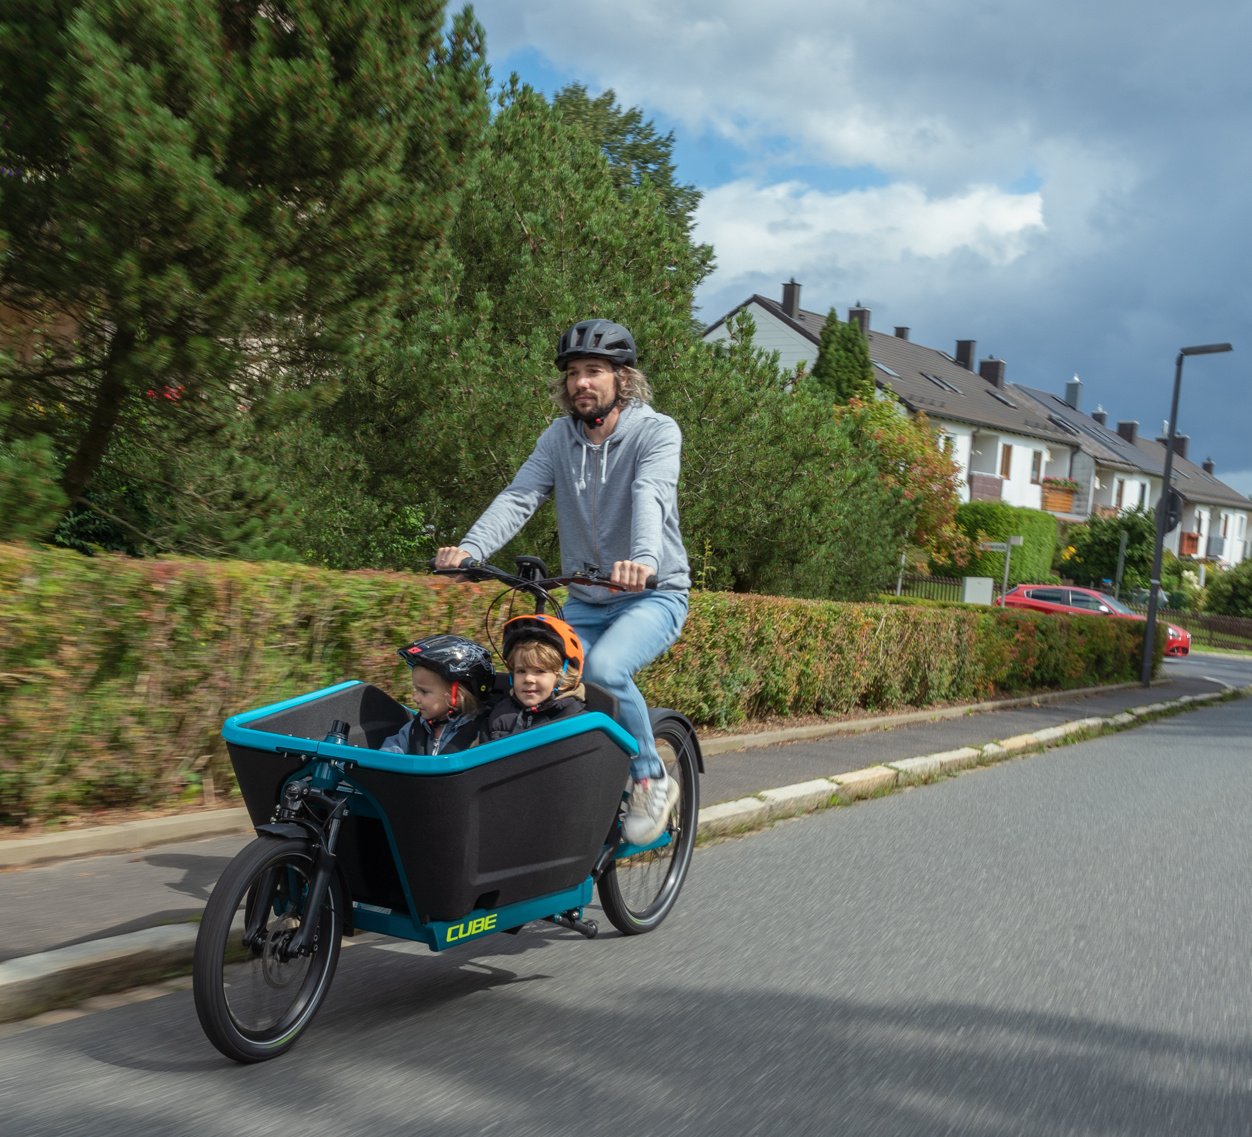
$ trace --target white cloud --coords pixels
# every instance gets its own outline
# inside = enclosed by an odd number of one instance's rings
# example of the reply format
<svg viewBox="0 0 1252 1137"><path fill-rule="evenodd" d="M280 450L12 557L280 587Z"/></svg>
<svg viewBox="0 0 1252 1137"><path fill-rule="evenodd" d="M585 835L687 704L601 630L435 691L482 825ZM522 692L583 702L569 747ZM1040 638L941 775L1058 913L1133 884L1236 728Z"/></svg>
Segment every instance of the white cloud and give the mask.
<svg viewBox="0 0 1252 1137"><path fill-rule="evenodd" d="M1011 195L988 186L974 187L962 193L940 198L927 197L919 186L902 184L843 193L818 191L794 181L767 185L738 180L707 191L697 214L697 238L712 243L718 252L719 273L738 278L753 272L780 274L803 273L825 262L837 261L851 271L865 271L884 262L898 262L908 257L943 258L958 250L968 250L992 264L1007 265L1022 255L1033 236L1043 231L1042 202L1038 193Z"/></svg>

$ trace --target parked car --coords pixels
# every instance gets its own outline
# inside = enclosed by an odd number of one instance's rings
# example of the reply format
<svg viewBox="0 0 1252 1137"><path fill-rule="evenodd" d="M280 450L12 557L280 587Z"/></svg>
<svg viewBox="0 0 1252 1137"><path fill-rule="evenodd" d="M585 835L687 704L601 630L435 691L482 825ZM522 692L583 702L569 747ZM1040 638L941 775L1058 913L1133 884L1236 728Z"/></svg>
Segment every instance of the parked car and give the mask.
<svg viewBox="0 0 1252 1137"><path fill-rule="evenodd" d="M994 602L998 605L1044 612L1075 614L1085 613L1111 616L1142 621L1147 618L1108 594L1092 589L1065 586L1021 584ZM1172 624L1164 623L1167 633L1166 655L1185 656L1189 654L1191 643L1191 633Z"/></svg>

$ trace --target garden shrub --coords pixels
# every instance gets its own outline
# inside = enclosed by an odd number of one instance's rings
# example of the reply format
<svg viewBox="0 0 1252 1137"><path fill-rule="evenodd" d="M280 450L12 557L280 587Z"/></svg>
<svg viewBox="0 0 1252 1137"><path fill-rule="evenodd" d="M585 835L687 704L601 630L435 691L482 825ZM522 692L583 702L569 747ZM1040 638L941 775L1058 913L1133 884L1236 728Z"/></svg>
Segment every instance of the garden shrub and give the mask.
<svg viewBox="0 0 1252 1137"><path fill-rule="evenodd" d="M409 674L394 649L416 635L449 630L484 639L483 620L496 588L379 571L338 572L288 564L127 558L0 543L0 825L22 825L105 808L162 808L203 795L228 799L235 784L219 729L228 716L352 677L405 697ZM1081 616L1070 618L957 604L846 603L700 591L679 643L639 675L649 701L679 709L701 727L730 727L753 720L887 710L1137 679L1140 624Z"/></svg>
<svg viewBox="0 0 1252 1137"><path fill-rule="evenodd" d="M1050 514L1040 510L1013 506L1000 502L973 501L961 504L957 510L957 525L972 540L987 539L1000 542L1013 535L1023 536L1023 545L1013 548L1009 560L1009 584L1046 582L1055 579L1052 568L1057 542L1057 520ZM965 575L990 577L999 583L1003 578L1004 554L997 552L982 552L964 570Z"/></svg>

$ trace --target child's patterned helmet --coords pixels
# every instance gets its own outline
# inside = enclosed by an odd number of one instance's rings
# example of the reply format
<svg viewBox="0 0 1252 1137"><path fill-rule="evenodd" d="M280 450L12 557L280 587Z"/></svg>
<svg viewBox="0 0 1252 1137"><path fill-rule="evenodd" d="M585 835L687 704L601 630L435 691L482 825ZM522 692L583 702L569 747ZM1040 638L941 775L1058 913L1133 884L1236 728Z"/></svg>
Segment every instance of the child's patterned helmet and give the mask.
<svg viewBox="0 0 1252 1137"><path fill-rule="evenodd" d="M478 643L463 636L444 634L421 638L397 650L410 668L423 667L430 669L450 683L459 683L481 699L491 692L494 685L495 671L489 650Z"/></svg>

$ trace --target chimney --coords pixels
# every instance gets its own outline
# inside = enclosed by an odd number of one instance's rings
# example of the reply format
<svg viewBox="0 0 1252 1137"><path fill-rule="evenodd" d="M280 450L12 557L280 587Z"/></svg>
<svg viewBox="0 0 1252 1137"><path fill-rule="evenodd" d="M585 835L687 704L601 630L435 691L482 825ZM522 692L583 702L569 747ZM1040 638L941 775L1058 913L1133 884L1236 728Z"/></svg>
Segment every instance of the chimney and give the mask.
<svg viewBox="0 0 1252 1137"><path fill-rule="evenodd" d="M1137 439L1138 421L1124 421L1117 424L1117 434L1133 445Z"/></svg>
<svg viewBox="0 0 1252 1137"><path fill-rule="evenodd" d="M1215 467L1213 461L1210 456L1203 461L1202 468L1206 474L1213 476Z"/></svg>
<svg viewBox="0 0 1252 1137"><path fill-rule="evenodd" d="M1102 405L1097 405L1096 410L1092 412L1091 418L1102 426L1106 426L1107 416L1107 412L1103 409Z"/></svg>
<svg viewBox="0 0 1252 1137"><path fill-rule="evenodd" d="M861 306L859 299L855 307L849 308L849 322L857 324L864 336L868 337L870 329L870 309Z"/></svg>
<svg viewBox="0 0 1252 1137"><path fill-rule="evenodd" d="M783 284L782 307L785 314L792 318L796 318L799 314L801 285L794 278Z"/></svg>
<svg viewBox="0 0 1252 1137"><path fill-rule="evenodd" d="M1186 459L1187 455L1189 440L1189 436L1176 434L1174 438L1174 444L1173 449L1175 454L1179 457ZM1164 447L1169 443L1168 435L1157 436L1156 441Z"/></svg>
<svg viewBox="0 0 1252 1137"><path fill-rule="evenodd" d="M973 362L975 354L976 341L972 340L956 340L955 361L967 370L973 371Z"/></svg>
<svg viewBox="0 0 1252 1137"><path fill-rule="evenodd" d="M894 330L895 337L907 341L909 337L910 328L906 326L897 326Z"/></svg>
<svg viewBox="0 0 1252 1137"><path fill-rule="evenodd" d="M1072 379L1066 384L1065 393L1065 403L1074 409L1078 411L1082 384L1079 376L1075 373Z"/></svg>
<svg viewBox="0 0 1252 1137"><path fill-rule="evenodd" d="M1004 388L1006 361L993 358L982 360L979 367L979 375L997 388Z"/></svg>

